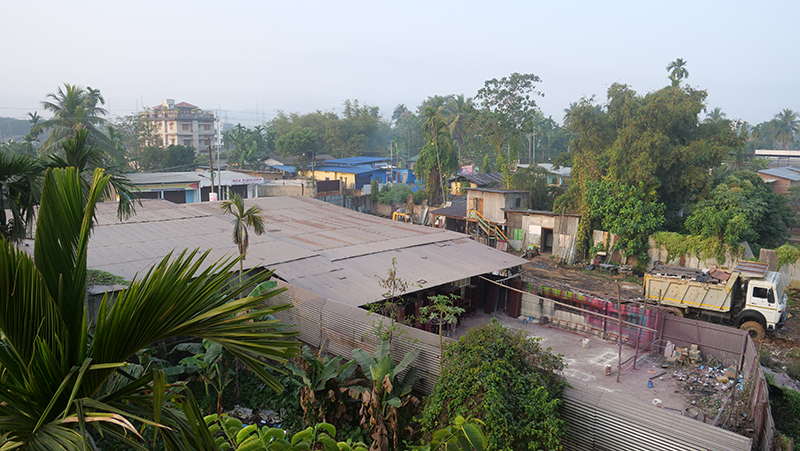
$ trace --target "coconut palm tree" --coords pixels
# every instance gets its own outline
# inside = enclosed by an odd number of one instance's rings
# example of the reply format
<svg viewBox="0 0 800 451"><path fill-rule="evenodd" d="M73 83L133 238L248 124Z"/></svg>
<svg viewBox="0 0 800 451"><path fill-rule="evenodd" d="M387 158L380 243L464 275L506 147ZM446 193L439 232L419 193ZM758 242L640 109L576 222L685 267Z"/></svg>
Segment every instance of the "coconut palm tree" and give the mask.
<svg viewBox="0 0 800 451"><path fill-rule="evenodd" d="M458 148L458 158L459 166L461 163L461 151L464 141L466 122L474 112L473 98L467 98L463 95L457 95L451 99L445 106L444 111L447 116L447 120L449 124L449 130L451 135L456 141Z"/></svg>
<svg viewBox="0 0 800 451"><path fill-rule="evenodd" d="M727 115L722 111L720 107L716 107L708 113L704 122L713 124L721 122L722 120L726 119Z"/></svg>
<svg viewBox="0 0 800 451"><path fill-rule="evenodd" d="M678 86L682 79L688 78L689 73L685 66L687 65L687 61L683 60L682 58L678 58L666 66L666 70L670 73L668 78L672 81L672 86Z"/></svg>
<svg viewBox="0 0 800 451"><path fill-rule="evenodd" d="M104 151L93 145L89 144L90 135L88 130L82 129L76 132L74 139L68 139L62 143L62 152L63 156L55 153L49 155L45 160L46 167L55 168L64 168L73 167L78 169L82 176L87 188L95 169L102 168L109 177L110 181L104 194L105 199L115 199L118 195L118 217L122 220L129 218L135 211L135 204L140 203L135 194L139 190L124 176L123 167L115 165Z"/></svg>
<svg viewBox="0 0 800 451"><path fill-rule="evenodd" d="M90 87L84 88L80 86L65 83L62 90L61 86L56 93L49 93L46 101L42 102L44 109L52 113L53 117L39 122L33 126L32 133L38 133L45 130L49 130L49 135L42 145L41 151L44 155L62 150L62 143L67 139L74 138L79 129L85 129L89 131L88 142L107 151L113 151L113 145L106 135L102 131L106 126L106 121L103 116L108 113L102 106L105 102L99 90Z"/></svg>
<svg viewBox="0 0 800 451"><path fill-rule="evenodd" d="M261 358L282 362L299 353L299 343L284 339L296 333L278 330L279 324L259 319L288 307L264 308L262 301L278 293L273 291L266 294L235 299L269 277L269 272L256 275L242 284L229 284L229 275L238 259L206 263L208 252L186 251L169 255L111 301L105 296L90 334L85 308L87 269L87 250L96 204L111 178L101 169L96 169L88 188L77 168L54 168L45 173L37 223L33 258L6 240L0 239L0 400L0 429L4 449L35 450L68 450L91 449L92 436L102 435L139 450L152 449L160 442L169 450L217 450L190 391L182 384L169 383L163 371L130 363L139 350L163 340L179 337L195 337L221 344L275 390L283 390ZM152 443L146 446L132 422L151 426L155 432ZM237 317L238 312L253 310Z"/></svg>
<svg viewBox="0 0 800 451"><path fill-rule="evenodd" d="M800 120L798 117L797 113L790 109L785 109L777 114L771 122L773 129L771 139L780 143L784 149L789 148L791 143L794 143L794 137L800 130Z"/></svg>
<svg viewBox="0 0 800 451"><path fill-rule="evenodd" d="M242 283L243 265L249 245L249 238L248 227L252 227L253 231L256 235L260 235L264 233L264 223L261 214L261 210L258 206L253 206L245 210L245 205L243 200L239 195L234 193L229 200L223 201L221 205L221 209L224 214L230 214L234 215L233 223L232 241L238 246L239 256L239 283Z"/></svg>

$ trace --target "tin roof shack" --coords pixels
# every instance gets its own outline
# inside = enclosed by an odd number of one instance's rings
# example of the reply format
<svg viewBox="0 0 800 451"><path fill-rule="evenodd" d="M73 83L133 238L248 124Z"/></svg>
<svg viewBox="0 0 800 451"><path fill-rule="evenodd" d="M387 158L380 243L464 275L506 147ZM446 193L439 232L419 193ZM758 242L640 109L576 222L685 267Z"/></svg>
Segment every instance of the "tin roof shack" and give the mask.
<svg viewBox="0 0 800 451"><path fill-rule="evenodd" d="M489 173L487 174L460 174L450 180L450 185L451 194L458 195L464 195L463 190L468 187L475 188L496 188L502 186L502 173Z"/></svg>
<svg viewBox="0 0 800 451"><path fill-rule="evenodd" d="M576 251L576 238L580 215L568 214L558 214L548 211L524 210L513 210L505 210L508 221L507 225L508 235L511 244L518 248L526 249L530 246L538 246L542 253L552 255L565 262L570 264L575 261Z"/></svg>

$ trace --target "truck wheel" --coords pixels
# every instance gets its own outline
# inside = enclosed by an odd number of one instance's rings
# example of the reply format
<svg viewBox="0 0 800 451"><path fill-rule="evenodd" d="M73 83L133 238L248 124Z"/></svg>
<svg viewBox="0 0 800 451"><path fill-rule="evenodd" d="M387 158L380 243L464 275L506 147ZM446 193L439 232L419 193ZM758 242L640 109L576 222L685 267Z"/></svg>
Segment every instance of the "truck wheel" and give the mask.
<svg viewBox="0 0 800 451"><path fill-rule="evenodd" d="M759 322L755 321L748 321L741 324L740 329L747 331L751 338L757 341L762 340L765 336L765 331Z"/></svg>

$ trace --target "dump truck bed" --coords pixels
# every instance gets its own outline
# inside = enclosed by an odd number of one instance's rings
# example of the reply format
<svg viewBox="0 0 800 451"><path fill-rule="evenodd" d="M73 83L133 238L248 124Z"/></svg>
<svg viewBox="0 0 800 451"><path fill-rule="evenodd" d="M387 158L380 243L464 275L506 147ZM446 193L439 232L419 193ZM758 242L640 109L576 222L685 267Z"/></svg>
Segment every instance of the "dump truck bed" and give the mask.
<svg viewBox="0 0 800 451"><path fill-rule="evenodd" d="M644 288L646 299L656 303L661 295L661 305L697 308L719 312L730 312L735 287L738 279L738 273L714 274L718 277L697 270L659 265L645 275Z"/></svg>

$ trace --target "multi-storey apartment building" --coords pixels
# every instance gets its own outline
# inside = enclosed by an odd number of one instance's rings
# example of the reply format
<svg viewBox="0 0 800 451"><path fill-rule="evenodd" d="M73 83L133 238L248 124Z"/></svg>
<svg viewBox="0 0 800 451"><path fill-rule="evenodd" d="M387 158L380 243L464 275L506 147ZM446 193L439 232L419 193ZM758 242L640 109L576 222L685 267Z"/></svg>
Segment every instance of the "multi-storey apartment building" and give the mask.
<svg viewBox="0 0 800 451"><path fill-rule="evenodd" d="M210 146L212 152L216 150L217 142L216 119L213 111L202 110L196 106L185 102L175 103L174 99L164 99L162 104L151 109L140 113L141 118L153 123L153 131L164 140L162 144L166 147L170 145L180 145L193 147L199 152L208 152Z"/></svg>

